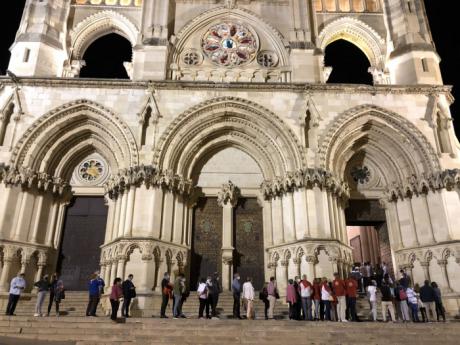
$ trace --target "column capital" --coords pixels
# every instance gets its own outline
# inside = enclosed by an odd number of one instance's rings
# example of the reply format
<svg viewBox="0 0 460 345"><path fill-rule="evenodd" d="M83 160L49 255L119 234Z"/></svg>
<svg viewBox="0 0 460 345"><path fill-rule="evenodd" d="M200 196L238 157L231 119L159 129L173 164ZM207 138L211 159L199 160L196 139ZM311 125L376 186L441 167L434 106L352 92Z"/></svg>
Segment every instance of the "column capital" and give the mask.
<svg viewBox="0 0 460 345"><path fill-rule="evenodd" d="M308 263L316 263L317 259L315 255L308 255L306 256L305 257L305 261Z"/></svg>
<svg viewBox="0 0 460 345"><path fill-rule="evenodd" d="M425 262L420 262L420 265L423 267L429 267L430 263L427 261L423 261Z"/></svg>
<svg viewBox="0 0 460 345"><path fill-rule="evenodd" d="M228 181L228 183L223 184L220 191L218 192L217 199L219 206L223 207L227 205L231 205L233 207L237 204L238 198L240 194L239 189L239 188L234 185L231 181Z"/></svg>
<svg viewBox="0 0 460 345"><path fill-rule="evenodd" d="M293 262L295 265L300 265L301 263L301 259L299 258L295 258L294 257Z"/></svg>
<svg viewBox="0 0 460 345"><path fill-rule="evenodd" d="M153 255L151 254L142 254L141 259L143 261L151 261L153 259Z"/></svg>
<svg viewBox="0 0 460 345"><path fill-rule="evenodd" d="M281 266L286 267L289 265L289 260L281 260L280 262Z"/></svg>
<svg viewBox="0 0 460 345"><path fill-rule="evenodd" d="M438 265L443 266L447 266L448 262L446 259L442 259L444 260L437 260Z"/></svg>

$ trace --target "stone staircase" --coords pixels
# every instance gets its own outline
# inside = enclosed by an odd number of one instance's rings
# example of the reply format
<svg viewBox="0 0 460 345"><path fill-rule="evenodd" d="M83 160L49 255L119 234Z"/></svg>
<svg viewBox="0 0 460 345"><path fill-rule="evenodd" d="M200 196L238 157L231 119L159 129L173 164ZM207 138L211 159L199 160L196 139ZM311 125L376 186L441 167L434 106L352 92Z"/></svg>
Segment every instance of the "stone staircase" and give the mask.
<svg viewBox="0 0 460 345"><path fill-rule="evenodd" d="M389 323L355 323L315 322L301 322L282 320L203 320L191 319L169 320L154 318L131 318L115 324L105 317L93 318L67 316L63 317L36 318L28 316L0 316L0 344L12 345L16 344L39 345L43 344L70 345L152 345L156 344L181 345L192 345L204 344L208 345L253 344L275 345L292 344L310 344L314 345L329 344L350 344L367 345L376 344L383 345L408 344L429 345L438 344L449 345L458 344L458 336L460 332L460 323L415 324Z"/></svg>

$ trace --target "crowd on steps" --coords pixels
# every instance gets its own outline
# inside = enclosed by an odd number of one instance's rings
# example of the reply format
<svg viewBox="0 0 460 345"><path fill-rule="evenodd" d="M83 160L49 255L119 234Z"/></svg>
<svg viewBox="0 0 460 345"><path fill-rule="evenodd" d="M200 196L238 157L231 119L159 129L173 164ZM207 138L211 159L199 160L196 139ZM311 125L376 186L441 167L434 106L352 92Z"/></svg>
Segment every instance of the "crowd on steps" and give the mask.
<svg viewBox="0 0 460 345"><path fill-rule="evenodd" d="M422 286L413 283L405 271L399 271L399 279L395 279L387 272L381 276L375 275L363 276L355 269L343 280L337 272L332 280L325 277L308 280L306 275L288 280L285 295L290 320L353 322L365 321L358 317L357 306L357 297L365 294L369 304L370 314L366 320L378 322L378 302L381 307L381 321L386 322L417 322L446 321L440 288L435 283L426 280ZM271 277L257 295L250 276L243 283L239 274L235 272L231 286L233 298L233 319L256 319L254 303L257 297L263 304L265 320L274 319L274 310L277 303L283 306L275 277ZM188 318L182 311L184 303L191 297L184 274L180 273L172 280L169 273L165 271L161 284L162 301L160 311L160 318L168 318L167 310L170 304L173 319ZM64 283L56 272L51 278L45 274L34 286L37 292L37 299L33 316L39 317L44 316L43 307L45 300L49 297L46 316L49 316L54 303L56 316L60 316L59 306L62 300L66 298ZM214 274L201 278L196 289L196 297L199 301L198 318L216 319L220 317L218 310L219 296L222 292L219 275L216 271ZM118 277L112 282L109 297L111 309L110 318L116 323L121 301L121 315L126 318L130 317L130 304L136 296L136 288L133 282L133 275L129 274L125 281ZM97 271L88 280L88 291L89 299L86 311L86 317L97 317L97 309L104 293L105 283ZM13 315L21 294L27 286L22 271L11 281L6 315Z"/></svg>

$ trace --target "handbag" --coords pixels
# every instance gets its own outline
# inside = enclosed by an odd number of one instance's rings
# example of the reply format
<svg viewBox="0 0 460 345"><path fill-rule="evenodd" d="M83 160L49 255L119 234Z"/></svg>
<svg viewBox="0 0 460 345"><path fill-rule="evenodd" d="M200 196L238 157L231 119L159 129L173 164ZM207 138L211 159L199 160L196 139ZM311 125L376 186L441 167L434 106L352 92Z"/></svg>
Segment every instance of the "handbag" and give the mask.
<svg viewBox="0 0 460 345"><path fill-rule="evenodd" d="M277 290L275 293L275 297L276 299L280 299L280 296Z"/></svg>

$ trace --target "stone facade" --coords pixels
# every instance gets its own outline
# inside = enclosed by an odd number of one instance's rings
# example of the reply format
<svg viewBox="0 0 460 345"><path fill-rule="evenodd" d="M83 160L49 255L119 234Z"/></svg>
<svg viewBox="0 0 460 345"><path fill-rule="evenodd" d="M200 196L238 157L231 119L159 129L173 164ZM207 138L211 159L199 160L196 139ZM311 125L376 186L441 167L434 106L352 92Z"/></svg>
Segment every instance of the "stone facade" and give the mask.
<svg viewBox="0 0 460 345"><path fill-rule="evenodd" d="M385 213L394 266L408 270L416 282L432 278L444 289L448 309L456 313L460 302L460 231L455 218L460 210L460 146L452 127L450 87L442 85L438 57L432 41L422 1L378 0L250 0L114 0L38 1L28 0L15 43L11 47L10 76L0 78L0 240L1 260L0 291L6 293L9 280L20 270L28 272L29 281L56 268L66 207L73 195L105 195L108 208L107 228L100 261L102 275L108 282L128 271L136 275L140 309L149 310L163 272L187 272L192 244L193 210L199 197L217 197L222 213L222 270L224 287L228 289L233 267L233 210L240 197L256 197L262 209L265 278L275 275L283 292L287 278L300 274L330 277L335 270L345 275L353 261L347 237L345 211L349 200L378 200ZM114 31L132 42L133 58L125 63L131 81L78 79L86 48L98 38ZM350 41L360 48L369 59L375 86L325 84L331 69L323 64L325 46L341 38Z"/></svg>

